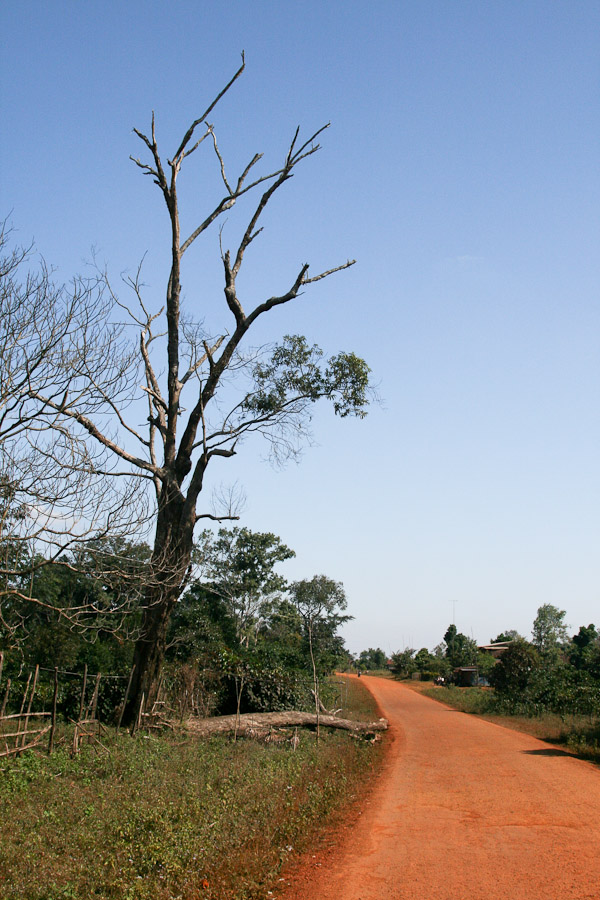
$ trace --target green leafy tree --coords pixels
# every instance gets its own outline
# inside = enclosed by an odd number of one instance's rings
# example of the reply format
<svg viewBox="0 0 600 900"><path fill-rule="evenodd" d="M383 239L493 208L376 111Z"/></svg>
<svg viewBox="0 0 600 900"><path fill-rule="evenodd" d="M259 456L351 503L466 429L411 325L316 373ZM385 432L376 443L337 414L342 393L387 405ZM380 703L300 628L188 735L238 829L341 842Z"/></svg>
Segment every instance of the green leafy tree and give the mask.
<svg viewBox="0 0 600 900"><path fill-rule="evenodd" d="M435 665L436 659L429 651L427 648L421 648L415 655L414 660L418 671L423 671L431 669Z"/></svg>
<svg viewBox="0 0 600 900"><path fill-rule="evenodd" d="M31 567L29 588L34 599L12 596L12 614L19 623L20 635L19 658L28 665L36 665L81 671L84 665L97 672L116 674L124 672L131 664L135 632L140 622L144 580L151 549L146 544L127 541L119 536L100 539L63 554L56 563ZM71 616L74 610L79 613L74 625Z"/></svg>
<svg viewBox="0 0 600 900"><path fill-rule="evenodd" d="M235 626L237 642L247 646L251 638L256 636L261 621L266 613L269 599L285 590L287 582L275 569L276 565L294 557L295 553L275 535L271 533L254 532L247 528L235 527L231 529L221 528L216 535L207 530L201 534L196 557L207 585L221 597Z"/></svg>
<svg viewBox="0 0 600 900"><path fill-rule="evenodd" d="M497 660L489 653L479 651L477 654L477 659L476 664L478 668L479 675L488 678L495 667Z"/></svg>
<svg viewBox="0 0 600 900"><path fill-rule="evenodd" d="M446 674L446 670L440 667L438 658L434 655L426 648L422 648L415 654L414 661L416 669L421 675L421 679L429 680L433 677L440 674Z"/></svg>
<svg viewBox="0 0 600 900"><path fill-rule="evenodd" d="M236 623L231 610L226 601L217 590L207 586L198 581L194 581L178 601L170 621L168 636L167 659L172 662L216 665L215 661L223 648L235 649L239 647Z"/></svg>
<svg viewBox="0 0 600 900"><path fill-rule="evenodd" d="M516 697L524 694L530 686L533 678L542 665L541 657L536 647L523 639L513 643L502 655L490 673L490 681L492 685L499 693Z"/></svg>
<svg viewBox="0 0 600 900"><path fill-rule="evenodd" d="M274 596L267 605L264 618L258 633L258 643L270 657L278 659L287 670L304 671L310 666L306 654L306 646L304 624L296 606L285 596Z"/></svg>
<svg viewBox="0 0 600 900"><path fill-rule="evenodd" d="M266 622L271 620L287 582L275 569L278 564L294 556L294 552L272 533L257 533L245 528L236 527L231 529L220 528L217 534L207 531L202 532L194 557L205 580L193 583L177 604L170 621L167 657L197 667L209 668L220 682L219 712L257 711L270 701L274 710L280 708L295 694L288 689L293 680L290 655L279 652L274 641L265 639L270 630Z"/></svg>
<svg viewBox="0 0 600 900"><path fill-rule="evenodd" d="M568 639L567 627L564 622L566 612L551 604L544 604L538 608L537 614L533 624L533 643L541 653L556 652L561 645L566 643Z"/></svg>
<svg viewBox="0 0 600 900"><path fill-rule="evenodd" d="M323 575L319 575L312 578L294 582L289 587L289 600L296 610L303 623L312 672L316 711L318 720L320 710L319 689L319 676L329 672L342 651L343 645L336 633L339 626L353 618L343 613L347 606L347 601L343 585Z"/></svg>
<svg viewBox="0 0 600 900"><path fill-rule="evenodd" d="M444 636L445 648L445 655L450 664L453 668L476 665L477 661L478 651L477 645L475 641L467 636L459 632L453 623L448 628Z"/></svg>
<svg viewBox="0 0 600 900"><path fill-rule="evenodd" d="M415 650L411 648L407 648L402 651L398 651L392 654L391 659L391 672L398 678L406 677L416 671L416 667L414 659Z"/></svg>
<svg viewBox="0 0 600 900"><path fill-rule="evenodd" d="M514 629L510 629L500 633L496 638L491 639L490 643L500 643L507 642L515 640L521 640L525 639Z"/></svg>
<svg viewBox="0 0 600 900"><path fill-rule="evenodd" d="M569 658L572 665L579 671L586 672L590 674L592 678L600 680L600 635L595 625L591 623L587 626L581 626L578 633L573 636Z"/></svg>
<svg viewBox="0 0 600 900"><path fill-rule="evenodd" d="M383 669L386 667L387 659L386 653L380 648L369 648L360 652L358 659L357 664L360 669L370 671Z"/></svg>

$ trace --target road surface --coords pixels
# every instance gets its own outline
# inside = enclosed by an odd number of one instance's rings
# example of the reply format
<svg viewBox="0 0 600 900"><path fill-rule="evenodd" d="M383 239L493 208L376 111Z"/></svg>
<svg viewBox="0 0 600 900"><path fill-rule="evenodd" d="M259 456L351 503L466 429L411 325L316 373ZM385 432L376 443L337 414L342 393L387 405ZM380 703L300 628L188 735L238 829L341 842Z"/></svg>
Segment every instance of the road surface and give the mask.
<svg viewBox="0 0 600 900"><path fill-rule="evenodd" d="M374 695L390 724L384 771L361 816L335 836L335 850L304 858L285 893L274 892L287 900L501 900L600 900L600 769L532 737L453 710L393 681L366 676L364 682Z"/></svg>

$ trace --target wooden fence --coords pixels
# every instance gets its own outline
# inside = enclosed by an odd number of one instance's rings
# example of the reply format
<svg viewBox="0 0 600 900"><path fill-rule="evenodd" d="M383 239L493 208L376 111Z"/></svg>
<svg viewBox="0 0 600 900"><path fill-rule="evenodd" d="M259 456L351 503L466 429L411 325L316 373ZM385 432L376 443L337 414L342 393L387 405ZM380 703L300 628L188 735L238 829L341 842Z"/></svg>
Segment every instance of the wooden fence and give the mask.
<svg viewBox="0 0 600 900"><path fill-rule="evenodd" d="M6 714L6 710L12 687L12 681L8 678L3 694L2 705L0 711L0 757L17 755L25 750L39 745L46 734L50 731L49 742L49 750L53 746L56 722L56 711L54 702L52 712L32 710L32 707L38 684L40 666L36 666L35 672L29 674L21 700L18 713ZM0 683L3 667L3 654L0 652ZM57 682L55 676L55 695L57 688Z"/></svg>
<svg viewBox="0 0 600 900"><path fill-rule="evenodd" d="M59 675L82 678L82 686L77 717L67 719L73 727L72 753L77 754L83 741L100 743L100 737L104 728L98 717L98 701L101 678L124 678L128 676L103 676L99 673L89 677L86 665L82 673L59 672L58 666L48 672L52 673L52 700L49 709L34 709L34 702L39 685L40 667L36 666L34 672L30 672L21 696L22 682L15 684L9 677L3 685L2 678L4 654L0 651L0 696L2 700L0 708L0 758L20 755L25 750L42 747L46 739L48 752L52 753L55 745L59 686ZM123 703L124 707L131 682L130 674ZM13 709L18 708L19 712L7 713L10 701ZM87 697L92 683L91 697L86 703ZM120 717L117 730L121 723Z"/></svg>
<svg viewBox="0 0 600 900"><path fill-rule="evenodd" d="M60 671L57 666L53 669L40 669L39 665L29 674L23 688L23 680L2 682L4 654L0 651L0 758L17 756L26 750L43 747L47 740L47 752L52 754L56 741L57 713L60 678L79 678L82 682L77 712L66 720L73 728L72 753L77 754L83 742L93 742L103 746L100 739L105 729L99 718L98 712L101 681L115 679L126 681L123 698L119 705L115 722L117 735L121 727L124 710L128 699L135 666L128 676L89 674L85 665L83 673ZM143 693L130 729L132 735L138 731L173 727L190 715L202 718L212 715L205 707L200 684L208 675L215 674L212 670L203 670L192 678L184 679L174 694L166 690L162 680L158 688L156 701L148 708ZM347 685L342 681L329 680L329 687L333 689L340 712L347 704ZM45 701L39 696L40 672L45 673L44 689ZM245 675L240 686L240 694L246 683L253 680ZM312 681L300 681L312 692ZM322 712L329 712L323 705L319 703Z"/></svg>

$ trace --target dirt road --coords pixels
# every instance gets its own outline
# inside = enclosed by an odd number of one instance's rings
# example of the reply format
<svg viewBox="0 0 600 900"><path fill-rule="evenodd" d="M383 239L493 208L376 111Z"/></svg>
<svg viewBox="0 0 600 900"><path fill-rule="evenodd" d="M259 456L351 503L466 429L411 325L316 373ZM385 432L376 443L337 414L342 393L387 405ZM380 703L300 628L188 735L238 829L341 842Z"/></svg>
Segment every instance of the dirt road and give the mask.
<svg viewBox="0 0 600 900"><path fill-rule="evenodd" d="M534 738L452 710L397 683L383 679L364 678L390 723L390 744L384 772L362 815L351 829L341 832L334 851L308 858L300 866L285 900L497 900L600 900L600 770Z"/></svg>

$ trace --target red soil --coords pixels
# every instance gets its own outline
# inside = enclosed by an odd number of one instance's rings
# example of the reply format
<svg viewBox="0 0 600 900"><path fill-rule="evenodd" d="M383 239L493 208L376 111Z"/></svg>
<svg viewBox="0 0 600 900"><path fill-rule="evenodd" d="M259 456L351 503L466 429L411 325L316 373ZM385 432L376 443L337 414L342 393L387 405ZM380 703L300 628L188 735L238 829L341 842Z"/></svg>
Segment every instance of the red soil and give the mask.
<svg viewBox="0 0 600 900"><path fill-rule="evenodd" d="M323 853L305 857L275 895L282 900L525 900L600 900L600 770L532 737L453 710L390 680L363 678L390 723L387 754L380 779L359 817L332 837Z"/></svg>

